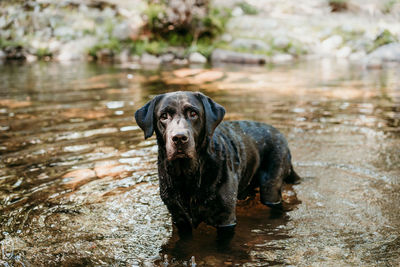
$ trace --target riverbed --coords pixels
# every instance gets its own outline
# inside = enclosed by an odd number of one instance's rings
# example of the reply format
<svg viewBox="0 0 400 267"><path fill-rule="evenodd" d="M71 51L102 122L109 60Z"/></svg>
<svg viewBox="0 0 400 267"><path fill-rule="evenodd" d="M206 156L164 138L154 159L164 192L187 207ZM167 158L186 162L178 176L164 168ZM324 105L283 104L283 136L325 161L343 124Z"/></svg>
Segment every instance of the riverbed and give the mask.
<svg viewBox="0 0 400 267"><path fill-rule="evenodd" d="M396 66L379 69L366 69L359 65L325 59L274 66L249 66L179 67L147 68L133 64L106 64L41 62L30 64L8 63L0 66L0 266L150 266L157 265L182 266L194 256L197 266L255 266L278 265L312 266L397 266L400 258L400 69ZM255 199L239 202L236 234L231 242L221 247L216 240L216 230L203 224L195 230L193 240L181 242L173 230L169 214L159 197L157 170L157 146L154 137L146 140L133 118L133 113L155 95L176 90L202 91L227 109L225 120L251 119L272 124L286 135L292 152L294 167L302 179L299 185L285 187L284 198L290 207L284 214L274 214Z"/></svg>

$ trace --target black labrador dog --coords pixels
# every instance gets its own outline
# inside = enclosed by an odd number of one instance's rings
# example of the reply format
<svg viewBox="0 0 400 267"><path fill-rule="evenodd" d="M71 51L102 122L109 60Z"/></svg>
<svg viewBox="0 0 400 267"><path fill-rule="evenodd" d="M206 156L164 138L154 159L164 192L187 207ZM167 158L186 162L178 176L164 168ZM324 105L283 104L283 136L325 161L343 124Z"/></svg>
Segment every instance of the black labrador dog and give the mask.
<svg viewBox="0 0 400 267"><path fill-rule="evenodd" d="M270 207L280 209L282 200L281 191L283 182L294 183L300 179L294 171L291 162L291 156L287 142L282 134L275 128L266 124L250 121L231 121L221 122L225 114L225 109L204 94L197 92L186 92L181 91L159 95L135 112L136 122L144 132L146 139L152 136L155 130L158 146L158 167L160 190L161 197L172 216L173 223L177 228L181 237L188 234L202 222L217 227L218 233L226 230L233 231L236 221L236 216L235 212L237 199L244 199L255 192L255 188L259 187L261 202Z"/></svg>

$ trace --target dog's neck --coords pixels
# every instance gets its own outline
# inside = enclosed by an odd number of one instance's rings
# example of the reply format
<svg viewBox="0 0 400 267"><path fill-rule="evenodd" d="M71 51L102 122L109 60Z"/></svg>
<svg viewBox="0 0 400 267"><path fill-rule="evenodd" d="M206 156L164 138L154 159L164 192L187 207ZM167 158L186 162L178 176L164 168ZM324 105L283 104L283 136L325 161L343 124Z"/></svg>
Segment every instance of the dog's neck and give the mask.
<svg viewBox="0 0 400 267"><path fill-rule="evenodd" d="M203 158L201 154L206 153L206 149L199 149L195 158L180 158L170 161L167 160L165 147L159 143L158 146L158 160L163 166L166 170L168 174L172 179L172 183L186 184L194 186L199 187L201 183L202 174L200 170L202 170L201 166L205 163L199 159Z"/></svg>

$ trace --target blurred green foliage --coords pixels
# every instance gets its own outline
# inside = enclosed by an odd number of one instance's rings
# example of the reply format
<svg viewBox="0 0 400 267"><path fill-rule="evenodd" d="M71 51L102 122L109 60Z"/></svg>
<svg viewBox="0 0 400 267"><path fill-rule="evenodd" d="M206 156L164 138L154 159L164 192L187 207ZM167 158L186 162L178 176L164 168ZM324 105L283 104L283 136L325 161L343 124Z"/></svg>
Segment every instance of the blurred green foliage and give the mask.
<svg viewBox="0 0 400 267"><path fill-rule="evenodd" d="M245 14L250 15L254 15L258 14L258 11L256 7L252 5L247 3L248 2L241 2L237 4L243 11Z"/></svg>
<svg viewBox="0 0 400 267"><path fill-rule="evenodd" d="M220 8L210 7L206 15L202 18L194 17L191 21L180 24L172 24L166 20L165 8L162 4L159 3L155 4L150 4L144 13L147 19L147 24L144 28L151 34L148 38L149 41L144 43L145 46L154 46L155 48L154 42L160 42L162 45L165 44L172 46L181 46L192 50L197 47L201 50L208 50L203 48L207 45L211 46L216 37L225 31L225 27L228 20L231 16L231 10L226 8ZM154 49L157 51L160 49Z"/></svg>
<svg viewBox="0 0 400 267"><path fill-rule="evenodd" d="M389 0L385 2L382 10L383 13L387 13L386 14L391 12L393 8L396 4L400 4L400 0Z"/></svg>
<svg viewBox="0 0 400 267"><path fill-rule="evenodd" d="M110 38L112 39L106 40L97 44L91 48L89 49L88 54L94 58L97 58L98 52L102 50L107 49L113 52L113 53L117 53L121 51L122 49L123 44L118 40L114 38Z"/></svg>
<svg viewBox="0 0 400 267"><path fill-rule="evenodd" d="M383 45L398 41L397 37L390 32L389 30L385 29L383 32L378 35L374 41L372 46L368 49L368 52L370 52Z"/></svg>

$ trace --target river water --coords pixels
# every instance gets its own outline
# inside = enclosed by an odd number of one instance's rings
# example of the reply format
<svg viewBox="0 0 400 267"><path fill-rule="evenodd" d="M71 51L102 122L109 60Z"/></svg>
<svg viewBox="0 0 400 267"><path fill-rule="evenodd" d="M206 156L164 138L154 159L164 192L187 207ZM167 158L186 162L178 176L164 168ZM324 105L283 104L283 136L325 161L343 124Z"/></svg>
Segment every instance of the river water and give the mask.
<svg viewBox="0 0 400 267"><path fill-rule="evenodd" d="M371 71L345 62L321 60L273 67L224 66L205 69L180 67L159 69L143 69L136 65L64 64L55 63L7 64L0 66L0 266L168 266L188 265L193 255L198 266L255 266L278 265L313 266L398 266L400 259L400 70L397 66ZM285 214L272 214L268 208L251 199L239 203L237 232L230 244L218 244L214 228L202 225L194 232L193 240L182 242L172 230L169 214L159 197L156 165L157 149L154 137L145 141L133 118L134 111L157 94L177 90L200 90L227 108L226 120L247 119L262 121L274 125L286 135L292 151L294 166L302 178L301 184L285 189L284 197L290 208Z"/></svg>

